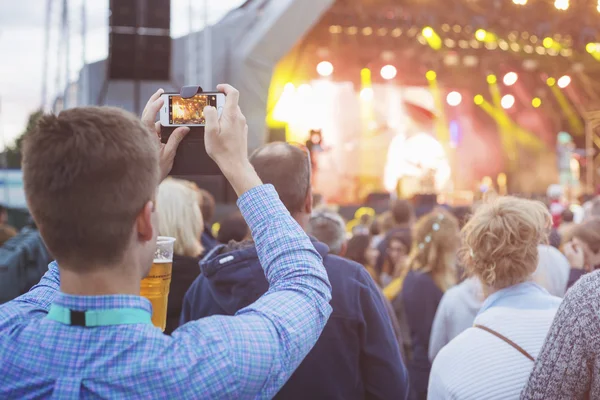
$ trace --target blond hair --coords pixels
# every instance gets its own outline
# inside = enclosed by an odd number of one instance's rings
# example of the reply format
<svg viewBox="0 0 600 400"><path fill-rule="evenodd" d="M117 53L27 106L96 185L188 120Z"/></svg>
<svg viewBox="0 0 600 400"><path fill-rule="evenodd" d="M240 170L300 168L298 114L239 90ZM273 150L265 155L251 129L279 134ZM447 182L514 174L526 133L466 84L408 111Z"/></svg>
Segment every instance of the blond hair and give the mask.
<svg viewBox="0 0 600 400"><path fill-rule="evenodd" d="M456 283L455 264L456 252L459 246L459 226L458 221L454 216L443 210L439 209L424 216L415 224L413 231L413 241L408 263L409 269L429 274L440 289L444 292Z"/></svg>
<svg viewBox="0 0 600 400"><path fill-rule="evenodd" d="M551 224L551 216L546 206L540 202L511 197L492 197L477 207L472 217L462 230L463 246L460 251L460 255L467 273L476 276L486 285L495 289L502 289L528 280L536 270L538 262L538 245L546 242Z"/></svg>
<svg viewBox="0 0 600 400"><path fill-rule="evenodd" d="M174 246L174 253L178 255L192 257L198 257L204 250L201 244L200 239L204 224L202 215L195 190L185 181L170 178L163 181L159 186L157 200L159 234L162 236L168 236L176 238Z"/></svg>

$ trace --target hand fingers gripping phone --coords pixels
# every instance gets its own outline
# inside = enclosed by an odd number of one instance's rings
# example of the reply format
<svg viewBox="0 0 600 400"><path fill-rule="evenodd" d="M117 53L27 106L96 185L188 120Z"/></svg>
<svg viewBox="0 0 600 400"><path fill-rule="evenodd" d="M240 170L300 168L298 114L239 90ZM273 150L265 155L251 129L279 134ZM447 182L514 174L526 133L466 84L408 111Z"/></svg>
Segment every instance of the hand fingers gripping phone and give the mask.
<svg viewBox="0 0 600 400"><path fill-rule="evenodd" d="M225 102L225 95L220 92L211 92L207 93L199 93L186 99L179 94L163 94L164 104L160 112L160 122L163 127L178 126L205 126L204 107L208 106L212 106L216 108L220 118Z"/></svg>

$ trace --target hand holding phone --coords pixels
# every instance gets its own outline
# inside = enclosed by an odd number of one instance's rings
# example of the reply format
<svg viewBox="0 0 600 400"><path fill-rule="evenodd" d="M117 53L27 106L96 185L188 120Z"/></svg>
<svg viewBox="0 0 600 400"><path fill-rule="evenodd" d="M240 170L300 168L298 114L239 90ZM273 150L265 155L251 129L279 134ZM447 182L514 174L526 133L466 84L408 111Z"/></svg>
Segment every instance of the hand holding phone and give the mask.
<svg viewBox="0 0 600 400"><path fill-rule="evenodd" d="M178 126L205 126L206 122L203 109L207 106L211 106L215 108L220 116L225 104L225 95L220 92L210 92L208 93L199 93L194 96L189 98L185 98L178 94L164 94L161 96L164 102L163 106L160 111L160 124L165 127Z"/></svg>

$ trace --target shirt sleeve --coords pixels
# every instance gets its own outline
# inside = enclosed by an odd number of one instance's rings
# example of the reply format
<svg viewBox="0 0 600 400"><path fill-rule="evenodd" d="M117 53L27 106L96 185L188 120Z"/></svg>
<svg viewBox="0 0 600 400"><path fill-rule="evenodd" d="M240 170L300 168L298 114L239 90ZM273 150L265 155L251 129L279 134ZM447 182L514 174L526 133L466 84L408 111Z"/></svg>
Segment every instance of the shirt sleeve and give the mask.
<svg viewBox="0 0 600 400"><path fill-rule="evenodd" d="M0 307L0 318L4 319L17 316L33 316L37 314L46 315L60 287L60 276L57 262L53 262L48 265L48 270L41 279L39 283L31 288L28 292L7 303Z"/></svg>
<svg viewBox="0 0 600 400"><path fill-rule="evenodd" d="M359 270L359 279L364 286L361 292L360 304L364 325L361 330L361 370L366 391L366 398L392 399L407 399L409 393L408 374L400 354L398 343L388 314L383 296L365 270Z"/></svg>
<svg viewBox="0 0 600 400"><path fill-rule="evenodd" d="M541 351L536 360L535 365L525 389L522 394L522 399L584 399L588 397L595 366L595 355L600 344L598 333L600 326L594 305L590 303L590 298L594 300L591 293L580 293L578 289L583 285L577 284L566 296L557 313Z"/></svg>
<svg viewBox="0 0 600 400"><path fill-rule="evenodd" d="M321 258L302 229L292 218L279 199L272 185L263 185L251 190L240 197L238 205L250 228L256 245L258 256L270 286L269 290L253 304L238 311L234 317L220 316L188 323L176 330L173 337L190 342L190 335L206 336L206 324L211 323L211 334L220 336L219 340L225 338L232 372L237 383L236 398L272 398L284 384L317 341L331 313L329 302L331 298L331 288Z"/></svg>

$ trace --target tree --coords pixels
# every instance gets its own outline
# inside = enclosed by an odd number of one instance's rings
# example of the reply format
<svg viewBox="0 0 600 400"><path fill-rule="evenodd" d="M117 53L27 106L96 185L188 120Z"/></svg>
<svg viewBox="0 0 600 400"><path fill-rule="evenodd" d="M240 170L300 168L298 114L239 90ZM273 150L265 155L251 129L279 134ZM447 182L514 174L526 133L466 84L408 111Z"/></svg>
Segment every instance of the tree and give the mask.
<svg viewBox="0 0 600 400"><path fill-rule="evenodd" d="M30 114L27 125L25 129L17 138L12 146L8 146L2 154L4 158L5 164L7 168L12 169L21 169L22 153L22 149L23 139L26 133L33 129L37 123L39 119L43 114L42 110L38 110Z"/></svg>

